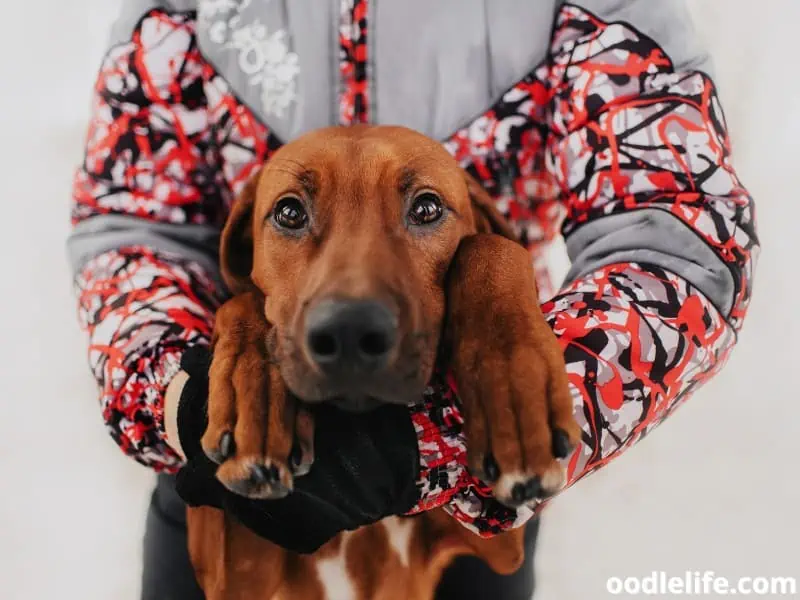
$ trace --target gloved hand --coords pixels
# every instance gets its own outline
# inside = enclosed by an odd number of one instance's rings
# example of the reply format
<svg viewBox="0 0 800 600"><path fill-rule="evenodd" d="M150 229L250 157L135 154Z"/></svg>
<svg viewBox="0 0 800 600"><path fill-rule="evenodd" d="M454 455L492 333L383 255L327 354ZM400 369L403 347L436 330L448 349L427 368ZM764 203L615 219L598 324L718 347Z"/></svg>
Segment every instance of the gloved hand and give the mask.
<svg viewBox="0 0 800 600"><path fill-rule="evenodd" d="M199 442L207 426L208 371L212 357L207 349L197 346L184 353L181 366L189 377L182 391L177 415L179 438L188 463L178 472L176 488L181 498L191 506L213 506L225 510L257 534L289 550L300 553L311 553L340 532L359 528L389 516L409 512L420 497L416 484L420 464L417 438L408 409L402 406L384 406L368 413L358 414L344 412L331 406L321 405L313 409L315 420L315 461L309 473L296 479L294 491L281 500L252 500L229 491L214 477L217 465L204 454Z"/></svg>

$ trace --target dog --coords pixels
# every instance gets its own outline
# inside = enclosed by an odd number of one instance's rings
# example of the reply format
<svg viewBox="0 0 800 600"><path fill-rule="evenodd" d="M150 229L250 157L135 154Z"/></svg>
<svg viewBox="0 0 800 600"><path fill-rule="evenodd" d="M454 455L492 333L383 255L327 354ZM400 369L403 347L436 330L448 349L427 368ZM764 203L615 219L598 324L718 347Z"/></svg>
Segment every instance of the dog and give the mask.
<svg viewBox="0 0 800 600"><path fill-rule="evenodd" d="M421 398L439 356L445 356L462 401L470 471L492 485L497 500L514 507L561 488L565 478L553 446L573 446L579 441L561 348L540 311L531 259L485 192L437 142L403 127L356 126L317 130L280 148L237 198L222 234L220 252L223 276L233 295L218 311L213 338L213 358L209 375L208 427L202 439L203 450L219 463L217 478L232 491L254 498L279 498L290 492L295 477L309 470L313 459L313 418L303 406L328 401L345 410L364 411L383 403L407 405ZM431 599L443 570L457 555L478 555L500 574L516 571L524 557L520 528L486 539L473 534L439 508L408 518L392 517L353 532L342 533L311 555L293 555L254 534L218 509L203 507L188 510L190 556L208 600L251 598L261 600L342 598L393 599ZM289 465L294 442L301 452Z"/></svg>

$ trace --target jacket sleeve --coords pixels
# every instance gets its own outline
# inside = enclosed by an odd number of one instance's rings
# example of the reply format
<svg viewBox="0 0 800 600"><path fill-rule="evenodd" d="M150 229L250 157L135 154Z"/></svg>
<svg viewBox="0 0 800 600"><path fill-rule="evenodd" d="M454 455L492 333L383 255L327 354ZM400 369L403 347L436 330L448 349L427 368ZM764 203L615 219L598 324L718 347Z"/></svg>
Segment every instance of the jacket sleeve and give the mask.
<svg viewBox="0 0 800 600"><path fill-rule="evenodd" d="M557 15L548 59L524 83L535 100L545 134L539 152L566 212L563 231L572 265L564 288L542 307L564 350L576 415L583 431L581 444L565 462L569 485L608 463L652 430L723 366L735 343L747 309L758 248L753 202L732 168L728 134L706 55L696 41L684 2L588 0L577 5L564 4ZM486 536L523 523L539 509L514 511L499 507L478 482L462 474L445 507L475 532Z"/></svg>
<svg viewBox="0 0 800 600"><path fill-rule="evenodd" d="M551 60L541 75L547 89L549 130L547 161L568 211L564 231L572 266L565 289L543 307L565 351L577 416L583 428L583 443L568 462L570 484L602 466L647 434L723 366L735 343L749 303L758 244L753 201L733 170L727 129L706 56L691 43L692 25L683 2L652 3L640 0L623 4L597 0L582 8L566 5L556 21Z"/></svg>
<svg viewBox="0 0 800 600"><path fill-rule="evenodd" d="M220 297L215 249L226 198L217 173L221 167L209 124L209 108L204 91L204 67L195 44L192 16L152 11L111 48L104 60L95 87L84 161L75 175L72 213L73 231L68 244L79 301L79 320L89 337L89 361L100 390L103 417L112 436L126 454L157 470L175 471L180 461L164 440L163 397L166 386L178 369L182 350L191 344L208 342L213 311Z"/></svg>

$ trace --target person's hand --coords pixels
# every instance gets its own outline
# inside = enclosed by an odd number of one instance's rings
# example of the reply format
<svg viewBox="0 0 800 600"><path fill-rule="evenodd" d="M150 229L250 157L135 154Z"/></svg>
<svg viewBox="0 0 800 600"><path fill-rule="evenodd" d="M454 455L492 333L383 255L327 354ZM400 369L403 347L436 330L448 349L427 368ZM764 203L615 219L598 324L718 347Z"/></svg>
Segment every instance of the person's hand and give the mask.
<svg viewBox="0 0 800 600"><path fill-rule="evenodd" d="M322 405L314 409L316 428L314 438L315 460L308 474L295 479L293 491L284 498L276 500L253 500L237 494L222 485L216 476L218 465L207 457L200 443L207 427L208 377L211 355L206 348L194 347L184 354L177 385L182 385L175 424L179 445L188 461L178 474L177 488L179 495L191 506L210 505L226 510L259 535L289 550L304 553L312 552L341 531L355 529L375 522L389 515L406 513L413 507L419 496L416 483L419 466L418 443L407 407L385 406L364 414L345 413L333 407Z"/></svg>

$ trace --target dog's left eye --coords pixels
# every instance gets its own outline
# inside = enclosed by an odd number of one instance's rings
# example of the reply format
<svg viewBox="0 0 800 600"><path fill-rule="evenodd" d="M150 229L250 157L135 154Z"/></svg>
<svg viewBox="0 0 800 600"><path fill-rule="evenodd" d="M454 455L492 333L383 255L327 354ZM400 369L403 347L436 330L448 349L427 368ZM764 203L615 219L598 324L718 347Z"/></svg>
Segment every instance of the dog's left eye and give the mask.
<svg viewBox="0 0 800 600"><path fill-rule="evenodd" d="M430 192L424 192L416 197L409 212L408 217L411 223L415 225L425 225L433 223L439 220L442 216L444 212L441 200L434 194Z"/></svg>
<svg viewBox="0 0 800 600"><path fill-rule="evenodd" d="M297 198L287 197L280 200L276 205L273 214L273 218L278 225L287 229L291 229L295 230L303 228L308 220L308 216L301 202Z"/></svg>

